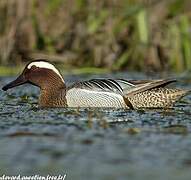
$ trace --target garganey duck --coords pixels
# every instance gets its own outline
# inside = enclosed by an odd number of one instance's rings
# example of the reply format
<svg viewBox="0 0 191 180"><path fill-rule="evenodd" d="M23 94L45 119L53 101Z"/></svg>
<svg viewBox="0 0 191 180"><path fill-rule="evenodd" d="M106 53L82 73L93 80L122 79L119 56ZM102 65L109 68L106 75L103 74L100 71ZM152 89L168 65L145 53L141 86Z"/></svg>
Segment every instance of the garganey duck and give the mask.
<svg viewBox="0 0 191 180"><path fill-rule="evenodd" d="M172 107L174 103L187 94L190 90L171 89L164 87L167 85L175 81L176 80L141 80L137 81L135 80L113 79L92 79L88 81L78 82L66 88L65 82L62 76L58 70L52 64L47 61L43 60L36 60L27 64L20 76L15 80L11 82L2 88L5 91L11 88L27 83L29 83L39 87L40 89L39 106L42 107L97 107L128 108L134 109L141 108L167 108Z"/></svg>

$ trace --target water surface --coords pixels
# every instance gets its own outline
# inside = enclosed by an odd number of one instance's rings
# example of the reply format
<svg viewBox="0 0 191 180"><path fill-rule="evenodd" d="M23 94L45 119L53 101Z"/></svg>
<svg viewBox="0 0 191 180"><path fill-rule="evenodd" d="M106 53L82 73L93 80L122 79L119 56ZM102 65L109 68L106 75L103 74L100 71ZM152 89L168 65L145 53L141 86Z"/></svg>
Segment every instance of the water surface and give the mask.
<svg viewBox="0 0 191 180"><path fill-rule="evenodd" d="M38 88L24 85L6 92L0 91L0 166L1 174L25 175L44 174L63 174L67 173L67 179L83 179L81 180L91 179L95 180L134 179L190 179L191 175L191 96L187 96L172 109L168 110L142 110L84 109L61 108L53 109L38 109L37 102L39 92ZM183 88L191 89L190 78L185 79L183 78L176 85ZM144 78L142 74L118 74L111 77L116 76L139 79ZM66 81L70 83L79 79L88 79L93 76L67 76ZM0 87L14 78L0 78Z"/></svg>

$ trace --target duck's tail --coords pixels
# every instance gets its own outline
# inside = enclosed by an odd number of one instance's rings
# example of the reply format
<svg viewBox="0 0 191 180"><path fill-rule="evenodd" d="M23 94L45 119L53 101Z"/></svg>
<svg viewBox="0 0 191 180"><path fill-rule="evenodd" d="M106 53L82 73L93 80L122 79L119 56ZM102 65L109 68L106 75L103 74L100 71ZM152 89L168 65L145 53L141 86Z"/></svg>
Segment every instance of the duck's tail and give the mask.
<svg viewBox="0 0 191 180"><path fill-rule="evenodd" d="M168 89L171 91L172 90L172 92L174 90L174 92L171 93L173 94L170 93L168 94L172 96L172 99L177 99L177 101L181 99L183 97L191 93L191 90L176 89L175 89Z"/></svg>

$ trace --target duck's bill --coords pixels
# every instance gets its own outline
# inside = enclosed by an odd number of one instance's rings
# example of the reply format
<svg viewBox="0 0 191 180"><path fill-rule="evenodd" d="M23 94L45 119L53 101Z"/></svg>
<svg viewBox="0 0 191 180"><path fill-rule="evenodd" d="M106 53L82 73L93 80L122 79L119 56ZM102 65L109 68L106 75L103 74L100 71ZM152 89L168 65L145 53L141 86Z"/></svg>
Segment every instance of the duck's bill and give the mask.
<svg viewBox="0 0 191 180"><path fill-rule="evenodd" d="M9 83L2 88L2 90L6 91L11 88L21 85L27 82L27 81L24 77L23 75L20 75L17 79Z"/></svg>

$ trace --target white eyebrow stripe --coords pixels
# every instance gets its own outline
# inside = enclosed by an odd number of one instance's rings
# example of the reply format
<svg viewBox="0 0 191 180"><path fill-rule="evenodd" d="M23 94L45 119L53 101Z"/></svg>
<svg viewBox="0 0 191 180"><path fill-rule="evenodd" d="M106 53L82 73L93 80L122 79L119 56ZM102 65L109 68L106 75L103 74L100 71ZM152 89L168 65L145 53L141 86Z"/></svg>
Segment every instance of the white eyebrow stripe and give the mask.
<svg viewBox="0 0 191 180"><path fill-rule="evenodd" d="M32 69L31 68L33 65L40 68L44 68L52 70L58 75L59 75L59 76L62 80L64 83L64 80L62 76L59 72L54 66L54 65L51 64L47 62L41 61L37 61L39 62L34 62L30 63L27 67L28 69Z"/></svg>

